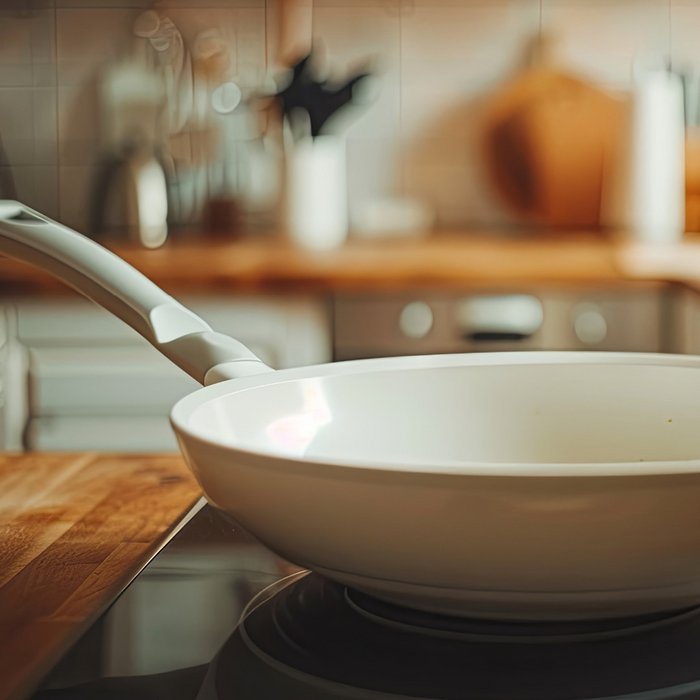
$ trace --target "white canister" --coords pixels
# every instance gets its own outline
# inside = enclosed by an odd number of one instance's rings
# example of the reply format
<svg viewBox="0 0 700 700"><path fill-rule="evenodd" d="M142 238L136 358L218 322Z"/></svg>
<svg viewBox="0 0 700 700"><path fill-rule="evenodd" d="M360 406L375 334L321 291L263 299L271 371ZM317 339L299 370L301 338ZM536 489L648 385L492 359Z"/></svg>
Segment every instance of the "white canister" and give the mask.
<svg viewBox="0 0 700 700"><path fill-rule="evenodd" d="M632 97L626 133L626 143L622 149L617 176L608 192L608 206L604 214L607 223L628 230L636 240L653 243L672 243L681 240L685 229L685 134L683 89L680 77L666 69L636 70L634 91Z"/></svg>
<svg viewBox="0 0 700 700"><path fill-rule="evenodd" d="M302 247L314 250L328 250L343 245L348 232L346 145L342 138L329 135L323 135L302 140L294 145L287 154L287 222L292 240Z"/></svg>

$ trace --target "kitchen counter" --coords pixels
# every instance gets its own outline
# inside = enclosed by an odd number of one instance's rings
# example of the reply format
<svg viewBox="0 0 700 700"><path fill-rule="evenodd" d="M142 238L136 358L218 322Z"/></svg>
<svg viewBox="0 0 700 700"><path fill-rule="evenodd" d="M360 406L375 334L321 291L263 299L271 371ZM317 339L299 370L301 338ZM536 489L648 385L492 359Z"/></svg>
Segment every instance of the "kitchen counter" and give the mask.
<svg viewBox="0 0 700 700"><path fill-rule="evenodd" d="M138 572L170 532L200 497L200 489L178 455L36 454L0 456L0 684L0 700L25 698L66 650Z"/></svg>
<svg viewBox="0 0 700 700"><path fill-rule="evenodd" d="M153 251L117 242L108 246L172 294L227 291L276 293L295 292L387 292L429 289L440 291L511 287L526 284L546 285L551 284L587 285L644 282L685 282L700 286L700 239L691 236L682 244L662 247L630 243L621 235L607 237L586 232L558 232L514 236L480 233L444 233L418 239L372 241L352 240L340 250L325 252L307 252L294 247L283 237L263 234L231 241L174 236L164 247ZM45 273L13 260L3 259L0 263L0 294L55 292L63 287Z"/></svg>

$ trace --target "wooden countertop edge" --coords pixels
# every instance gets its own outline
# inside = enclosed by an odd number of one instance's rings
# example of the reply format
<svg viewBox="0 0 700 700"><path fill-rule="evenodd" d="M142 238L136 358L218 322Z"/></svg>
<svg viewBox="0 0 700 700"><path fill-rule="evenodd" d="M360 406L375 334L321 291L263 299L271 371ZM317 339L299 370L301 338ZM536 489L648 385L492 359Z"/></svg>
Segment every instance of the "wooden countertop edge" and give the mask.
<svg viewBox="0 0 700 700"><path fill-rule="evenodd" d="M291 293L378 293L425 289L440 291L540 285L577 286L677 282L700 287L700 239L693 237L680 244L664 246L631 243L623 237L573 233L569 236L542 235L526 238L444 235L416 240L353 242L334 252L304 252L277 238L247 239L232 242L172 243L154 251L115 243L110 248L172 294L226 292L284 294ZM7 296L55 294L67 288L46 273L14 260L2 259L0 263L0 293Z"/></svg>
<svg viewBox="0 0 700 700"><path fill-rule="evenodd" d="M125 571L122 579L115 579L112 586L104 590L104 597L80 622L66 621L62 626L64 633L54 638L49 637L53 643L47 648L42 656L35 657L30 673L26 678L27 683L14 689L17 693L7 696L7 700L25 700L38 689L40 683L61 659L102 614L107 610L188 520L199 505L199 498L195 498L189 508L185 508L181 517L174 521L170 530L164 532L162 537L150 544L129 550L129 569ZM45 627L46 623L38 620L37 627ZM30 627L24 634L32 636L33 631ZM122 552L113 557L120 560ZM5 699L0 690L0 698Z"/></svg>
<svg viewBox="0 0 700 700"><path fill-rule="evenodd" d="M134 455L30 453L0 456L0 612L0 700L20 700L29 696L59 659L153 557L197 503L202 493L178 455Z"/></svg>

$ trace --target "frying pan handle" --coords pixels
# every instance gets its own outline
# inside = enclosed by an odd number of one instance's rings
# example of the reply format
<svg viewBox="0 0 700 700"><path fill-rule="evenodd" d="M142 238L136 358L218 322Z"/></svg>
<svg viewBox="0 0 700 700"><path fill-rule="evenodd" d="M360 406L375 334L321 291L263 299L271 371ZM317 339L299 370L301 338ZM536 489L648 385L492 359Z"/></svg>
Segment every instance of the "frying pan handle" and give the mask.
<svg viewBox="0 0 700 700"><path fill-rule="evenodd" d="M123 260L93 241L15 201L0 199L0 252L44 269L108 310L127 323L167 357L198 381L207 384L271 370L240 342L212 330L208 324L167 294L147 278Z"/></svg>

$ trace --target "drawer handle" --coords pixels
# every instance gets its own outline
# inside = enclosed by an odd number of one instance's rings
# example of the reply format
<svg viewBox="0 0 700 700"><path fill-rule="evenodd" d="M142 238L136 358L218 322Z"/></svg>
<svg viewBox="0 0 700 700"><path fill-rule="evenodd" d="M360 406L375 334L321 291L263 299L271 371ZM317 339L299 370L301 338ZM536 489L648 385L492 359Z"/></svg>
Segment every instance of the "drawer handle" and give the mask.
<svg viewBox="0 0 700 700"><path fill-rule="evenodd" d="M509 331L474 331L476 332L465 333L462 337L466 340L474 342L512 342L523 341L531 338L533 334L524 333Z"/></svg>

